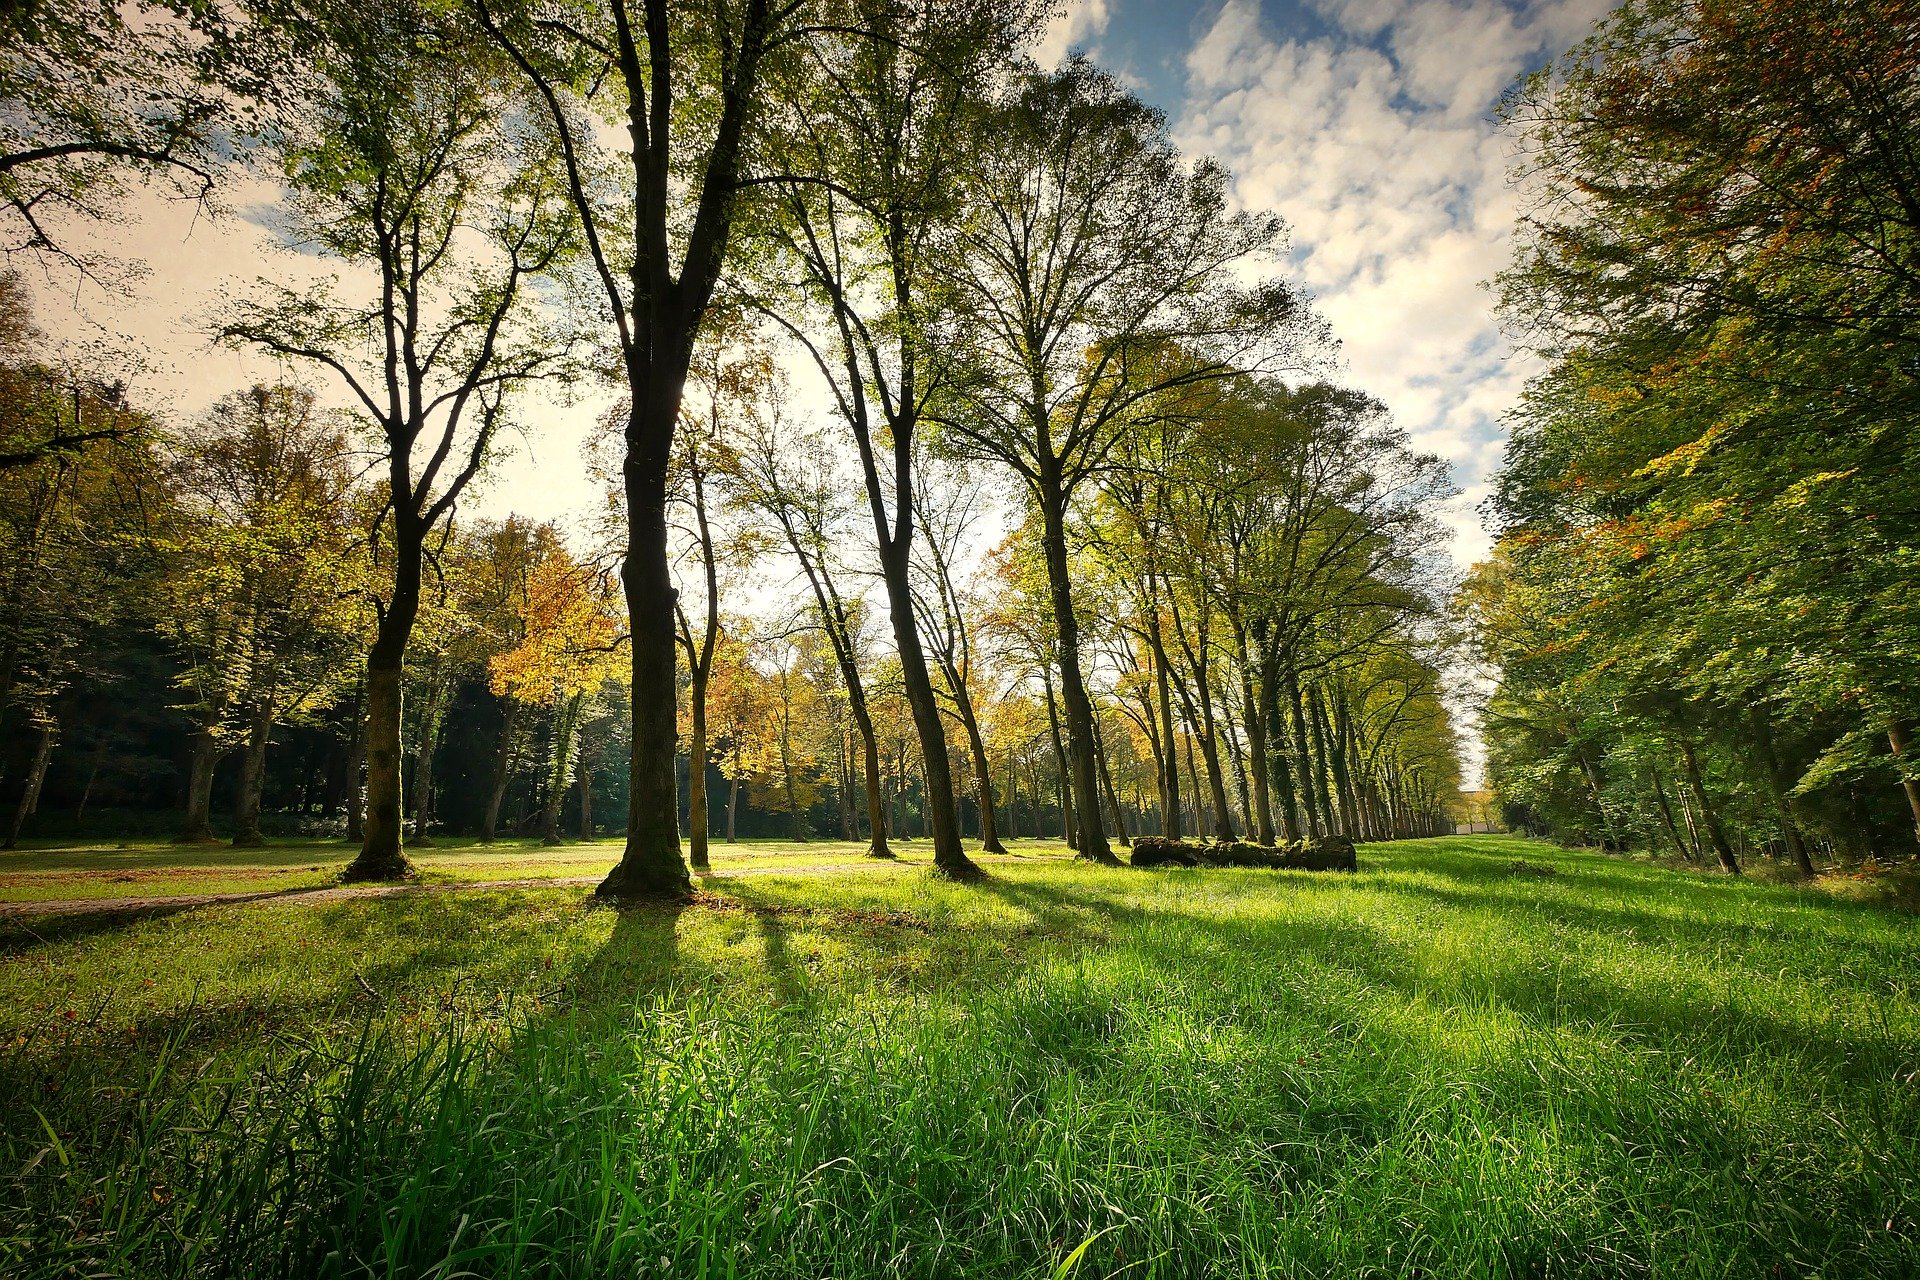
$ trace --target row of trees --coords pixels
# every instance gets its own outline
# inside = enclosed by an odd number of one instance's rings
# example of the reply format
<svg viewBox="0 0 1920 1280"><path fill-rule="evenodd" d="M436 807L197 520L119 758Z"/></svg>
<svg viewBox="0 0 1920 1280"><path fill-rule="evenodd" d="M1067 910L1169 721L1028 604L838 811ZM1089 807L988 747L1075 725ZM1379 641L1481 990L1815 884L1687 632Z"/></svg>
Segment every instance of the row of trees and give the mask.
<svg viewBox="0 0 1920 1280"><path fill-rule="evenodd" d="M1920 699L1920 619L1914 614L1915 547L1920 544L1920 138L1920 33L1912 7L1894 0L1732 4L1709 0L1630 0L1560 66L1532 78L1509 103L1536 201L1504 288L1513 329L1550 361L1517 413L1505 471L1492 507L1503 535L1465 594L1498 688L1485 719L1492 775L1514 822L1587 842L1660 848L1737 871L1744 856L1769 851L1811 874L1819 857L1911 856L1920 819L1920 765L1908 740Z"/></svg>
<svg viewBox="0 0 1920 1280"><path fill-rule="evenodd" d="M286 828L363 834L366 675L386 542L378 487L356 477L364 456L309 391L281 384L235 394L178 434L124 408L117 439L17 466L8 504L7 719L33 735L9 831L16 839L49 779L61 808L182 806L179 839L213 839L217 779L235 845L261 844L264 808ZM1451 745L1425 644L1428 597L1389 580L1413 566L1391 525L1420 526L1416 504L1441 482L1431 461L1407 454L1363 397L1276 388L1185 437L1191 452L1160 467L1116 469L1074 523L1075 578L1119 606L1085 618L1103 806L1120 841L1144 831L1271 839L1343 832L1377 836L1431 829L1451 782ZM679 617L688 668L680 709L695 860L704 864L708 832L776 829L801 839L826 830L889 853L889 834L928 833L927 784L897 658L875 635L874 562L860 553L859 508L828 433L764 411L781 397L713 359L697 386L676 475L678 576L694 590L712 575L714 611ZM433 545L418 638L404 674L410 840L441 830L587 836L626 803L608 755L624 746L628 703L607 554L575 556L555 526L509 519L453 523ZM923 452L917 460L923 545L910 570L915 622L932 664L956 775L968 777L959 824L992 851L1020 833L1075 838L1051 632L1037 617L1046 586L1028 521L989 500L978 467ZM15 386L46 415L76 394L52 369L11 363ZM1328 461L1364 461L1378 506L1328 501ZM1264 638L1286 610L1319 612L1282 647ZM1257 664L1283 661L1266 707ZM1289 749L1270 754L1261 738L1276 722ZM80 388L82 422L107 393Z"/></svg>
<svg viewBox="0 0 1920 1280"><path fill-rule="evenodd" d="M1438 697L1430 503L1446 489L1439 463L1411 452L1366 398L1299 379L1324 359L1322 326L1276 274L1280 221L1230 209L1223 170L1179 155L1159 116L1083 61L1045 72L1020 56L1048 12L1042 3L718 0L697 5L611 0L555 10L499 3L210 8L122 33L197 51L171 61L172 150L122 158L105 135L154 114L52 119L79 140L16 165L188 164L214 184L214 117L286 186L278 224L344 270L331 284L261 288L222 316L219 335L315 370L354 405L356 441L378 458L363 495L319 458L342 453L319 431L282 432L300 483L265 488L302 512L283 533L304 555L332 555L322 510L363 533L354 589L332 561L293 574L323 588L290 632L351 636L364 647L346 720L365 725L362 876L401 875L407 758L417 799L432 793L437 653L459 629L427 617L445 598L492 591L461 558L495 532L456 527L453 514L530 385L609 375L623 394L598 464L616 483L609 553L626 603L624 628L567 636L530 664L617 650L630 717L626 852L602 888L611 895L684 891L678 771L683 703L695 863L710 825L706 763L727 741L710 722L730 643L722 585L772 544L798 565L819 661L734 660L732 669L804 681L852 727L838 792L860 795L875 852L887 851L878 695L895 684L912 724L918 803L941 870L976 875L960 844L962 795L992 848L997 770L985 727L1008 696L1044 705L1069 838L1093 860L1128 826L1114 767L1124 741L1152 763L1157 821L1179 831L1185 792L1214 834L1384 833L1433 827L1455 782L1452 743ZM198 719L189 829L229 713L246 717L248 793L274 724L322 702L345 668L320 646L230 663L186 702ZM794 360L832 406L829 422L790 423L779 368ZM314 410L297 392L267 387L226 410L285 421ZM253 624L185 606L182 625L209 654ZM21 456L58 472L76 457L57 434L27 432ZM993 603L983 608L969 563L997 522ZM229 588L236 561L217 555L202 581L168 572L210 600ZM183 482L220 521L241 510L204 497L223 482L211 472ZM555 694L553 759L566 760L570 695ZM214 544L210 528L178 535L175 560ZM798 815L802 776L785 761L786 809ZM51 3L11 23L57 24L69 11ZM978 495L1004 476L1018 497L988 505ZM164 470L194 452L150 444ZM868 631L891 631L883 663Z"/></svg>

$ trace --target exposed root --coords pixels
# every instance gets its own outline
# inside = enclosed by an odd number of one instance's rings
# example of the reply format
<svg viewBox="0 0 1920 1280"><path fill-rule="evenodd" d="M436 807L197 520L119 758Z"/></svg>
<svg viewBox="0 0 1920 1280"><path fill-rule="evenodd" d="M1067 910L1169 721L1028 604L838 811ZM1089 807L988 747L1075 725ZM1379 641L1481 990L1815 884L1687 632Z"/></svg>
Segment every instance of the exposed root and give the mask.
<svg viewBox="0 0 1920 1280"><path fill-rule="evenodd" d="M595 897L621 906L684 905L693 901L694 893L690 877L677 858L673 867L654 870L632 867L624 863L615 866L595 890Z"/></svg>
<svg viewBox="0 0 1920 1280"><path fill-rule="evenodd" d="M929 871L933 877L956 883L977 883L989 879L988 873L977 864L963 856L956 862L936 863Z"/></svg>
<svg viewBox="0 0 1920 1280"><path fill-rule="evenodd" d="M402 855L397 854L390 858L370 860L364 857L358 857L341 871L339 879L341 883L387 883L408 881L417 877L417 869Z"/></svg>

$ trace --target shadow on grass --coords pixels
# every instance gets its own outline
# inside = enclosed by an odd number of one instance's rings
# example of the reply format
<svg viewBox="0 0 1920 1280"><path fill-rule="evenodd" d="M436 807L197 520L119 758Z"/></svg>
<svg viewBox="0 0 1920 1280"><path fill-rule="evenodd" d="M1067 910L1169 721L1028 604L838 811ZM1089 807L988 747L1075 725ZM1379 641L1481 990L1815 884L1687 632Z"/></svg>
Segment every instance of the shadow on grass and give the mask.
<svg viewBox="0 0 1920 1280"><path fill-rule="evenodd" d="M1319 971L1347 974L1363 987L1436 1008L1485 1006L1504 1011L1536 1027L1571 1027L1624 1047L1649 1044L1666 1050L1725 1049L1743 1055L1779 1053L1843 1079L1873 1079L1894 1068L1912 1048L1893 1033L1844 1026L1831 1017L1817 1022L1766 1011L1763 985L1778 976L1771 957L1752 971L1754 998L1734 1003L1694 982L1717 966L1742 967L1738 955L1754 941L1778 941L1770 932L1735 922L1708 922L1604 903L1550 902L1523 891L1455 891L1384 876L1346 883L1418 908L1438 907L1461 920L1478 911L1552 921L1574 931L1583 944L1605 946L1614 940L1650 950L1656 942L1673 950L1675 979L1654 993L1655 980L1631 988L1581 945L1569 947L1566 936L1515 938L1509 947L1481 946L1465 971L1420 958L1415 945L1347 916L1315 914L1268 920L1186 913L1174 928L1165 912L1125 903L1123 886L1083 893L1046 883L1005 881L984 889L1032 914L1047 932L1088 942L1108 935L1096 922L1103 917L1125 927L1125 945L1168 974L1197 974L1244 966L1251 956L1303 956ZM1903 961L1888 948L1829 935L1822 938L1824 958L1863 978ZM1343 886L1307 872L1261 886L1301 896L1340 891ZM1197 873L1210 876L1261 877L1277 873L1232 870ZM1658 894L1663 886L1641 881L1631 887ZM1880 994L1855 984L1863 1002ZM1196 872L1155 872L1173 879Z"/></svg>
<svg viewBox="0 0 1920 1280"><path fill-rule="evenodd" d="M791 931L774 905L766 901L748 881L732 881L727 884L727 899L740 903L752 918L761 942L766 965L778 1003L784 1007L805 1008L811 1003L807 979L795 963L791 947Z"/></svg>
<svg viewBox="0 0 1920 1280"><path fill-rule="evenodd" d="M1585 955L1587 938L1631 937L1614 913L1650 909L1658 884L1634 884L1580 925L1577 902L1556 903L1575 932L1478 937L1467 973L1422 950L1429 925L1472 932L1490 893L1518 931L1543 917L1522 886L1397 874L1389 861L1358 877L1252 871L1146 872L1026 867L973 888L932 891L930 913L977 893L1007 926L886 918L897 897L738 881L715 887L728 904L645 906L587 919L599 941L553 972L553 992L449 1095L465 1105L399 1121L376 1095L338 1153L341 1186L406 1187L407 1226L383 1238L390 1202L295 1220L333 1218L353 1229L333 1256L423 1274L461 1243L475 1272L507 1273L551 1248L555 1274L690 1273L737 1241L753 1241L762 1274L1044 1274L1072 1244L1126 1217L1086 1258L1087 1274L1115 1274L1144 1257L1163 1275L1254 1274L1275 1257L1317 1274L1629 1275L1688 1250L1712 1263L1697 1274L1757 1274L1784 1255L1796 1274L1900 1209L1904 1196L1853 1161L1866 1138L1821 1136L1815 1159L1781 1163L1765 1118L1699 1095L1696 1082L1750 1070L1736 1054L1640 1056L1620 1027L1654 1015L1659 1039L1681 1047L1713 1038L1716 1009L1678 989L1653 1010ZM888 1005L885 1019L769 1016L833 1005L800 956L816 928L857 933L859 964L919 961L919 989L942 997ZM527 907L521 894L463 901L460 923L369 974L378 988L405 982L408 969L454 966ZM777 1002L713 970L682 939L692 916L748 913ZM450 905L423 896L370 912L364 902L322 909L349 949L434 924ZM1478 1042L1455 1031L1488 1009L1450 1007L1454 1000L1515 1015ZM1856 1090L1830 1105L1856 1126L1881 1099ZM901 1220L934 1223L940 1242L889 1234ZM1751 1023L1751 1048L1803 1051ZM1786 1085L1751 1067L1763 1100ZM426 1159L417 1132L447 1135ZM1883 1261L1895 1255L1884 1231L1871 1238Z"/></svg>
<svg viewBox="0 0 1920 1280"><path fill-rule="evenodd" d="M594 954L563 974L553 1007L554 1019L581 1018L595 1024L610 1018L623 1019L654 995L699 983L712 975L703 968L693 967L681 956L678 943L678 923L690 907L678 901L610 906L588 898L582 910L613 915L613 926L606 940Z"/></svg>
<svg viewBox="0 0 1920 1280"><path fill-rule="evenodd" d="M207 900L132 902L117 904L111 899L101 899L102 905L81 910L44 913L34 910L36 904L26 904L19 909L0 913L0 957L23 954L39 947L120 932L139 923L219 907L295 900L338 887L331 883L249 893L210 895Z"/></svg>

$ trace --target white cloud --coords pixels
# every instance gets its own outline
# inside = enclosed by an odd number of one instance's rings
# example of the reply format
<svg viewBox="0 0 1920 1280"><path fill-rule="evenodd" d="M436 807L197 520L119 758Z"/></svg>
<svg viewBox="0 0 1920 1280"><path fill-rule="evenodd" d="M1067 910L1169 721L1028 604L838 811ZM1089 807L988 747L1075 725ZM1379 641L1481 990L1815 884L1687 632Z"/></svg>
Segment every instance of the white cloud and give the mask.
<svg viewBox="0 0 1920 1280"><path fill-rule="evenodd" d="M1042 67L1053 68L1070 53L1076 51L1089 51L1107 28L1110 17L1109 0L1070 0L1065 6L1052 14L1045 30L1033 51L1034 58Z"/></svg>
<svg viewBox="0 0 1920 1280"><path fill-rule="evenodd" d="M1438 515L1454 531L1453 555L1463 566L1484 555L1489 544L1474 512L1503 448L1499 417L1515 398L1531 366L1504 345L1491 314L1492 298L1482 286L1506 263L1515 202L1506 182L1506 147L1489 118L1494 99L1518 74L1576 41L1610 6L1610 0L1562 0L1518 10L1496 0L1315 0L1334 34L1310 40L1281 40L1266 27L1252 0L1229 0L1187 56L1188 98L1175 119L1175 133L1188 149L1217 156L1234 169L1237 199L1249 207L1275 210L1291 223L1297 269L1341 339L1350 380L1383 399L1419 446L1449 459L1464 493Z"/></svg>

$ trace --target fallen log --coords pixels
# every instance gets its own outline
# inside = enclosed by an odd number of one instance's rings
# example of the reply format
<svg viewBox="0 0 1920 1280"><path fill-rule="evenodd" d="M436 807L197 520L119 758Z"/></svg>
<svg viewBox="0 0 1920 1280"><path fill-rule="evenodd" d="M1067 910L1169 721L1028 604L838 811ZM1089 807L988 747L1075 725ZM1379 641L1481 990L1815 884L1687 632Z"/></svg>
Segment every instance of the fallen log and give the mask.
<svg viewBox="0 0 1920 1280"><path fill-rule="evenodd" d="M1137 837L1134 842L1130 864L1137 867L1231 867L1298 870L1358 870L1354 844L1343 836L1329 836L1307 841L1294 841L1270 847L1247 841L1189 842L1161 837Z"/></svg>

